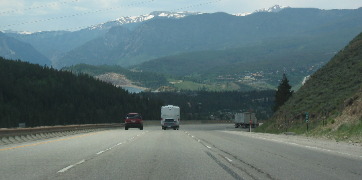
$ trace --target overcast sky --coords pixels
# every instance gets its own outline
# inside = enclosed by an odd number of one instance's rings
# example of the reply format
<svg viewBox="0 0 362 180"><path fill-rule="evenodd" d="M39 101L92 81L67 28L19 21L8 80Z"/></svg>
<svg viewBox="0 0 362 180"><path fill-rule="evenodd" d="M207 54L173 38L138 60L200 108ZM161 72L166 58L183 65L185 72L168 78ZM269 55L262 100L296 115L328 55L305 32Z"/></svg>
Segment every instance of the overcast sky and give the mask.
<svg viewBox="0 0 362 180"><path fill-rule="evenodd" d="M277 5L295 7L302 7L326 9L356 9L362 6L362 0L0 0L0 31L9 30L35 32L35 31L56 30L76 30L101 23L116 19L123 16L134 16L147 14L153 11L180 11L203 12L211 13L214 12L226 12L231 14L240 13L252 12L259 9L271 7Z"/></svg>

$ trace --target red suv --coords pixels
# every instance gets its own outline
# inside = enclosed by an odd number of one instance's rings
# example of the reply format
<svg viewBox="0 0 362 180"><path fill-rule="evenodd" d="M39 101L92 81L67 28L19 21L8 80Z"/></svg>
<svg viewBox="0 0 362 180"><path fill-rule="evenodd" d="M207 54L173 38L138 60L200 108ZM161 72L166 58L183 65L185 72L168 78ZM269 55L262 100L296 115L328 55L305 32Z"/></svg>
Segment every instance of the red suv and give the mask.
<svg viewBox="0 0 362 180"><path fill-rule="evenodd" d="M125 118L124 120L125 126L125 130L128 130L128 128L140 128L138 129L143 130L143 121L141 115L138 113L128 113Z"/></svg>

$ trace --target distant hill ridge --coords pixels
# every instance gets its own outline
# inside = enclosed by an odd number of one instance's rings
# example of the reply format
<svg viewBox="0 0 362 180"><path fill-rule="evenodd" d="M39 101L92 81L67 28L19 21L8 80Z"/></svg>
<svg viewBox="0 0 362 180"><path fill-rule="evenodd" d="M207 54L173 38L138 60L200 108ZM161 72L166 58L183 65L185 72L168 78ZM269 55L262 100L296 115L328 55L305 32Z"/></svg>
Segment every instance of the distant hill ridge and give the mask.
<svg viewBox="0 0 362 180"><path fill-rule="evenodd" d="M21 59L21 60L37 64L46 65L50 66L51 64L50 60L43 55L34 48L34 47L27 43L18 40L14 38L10 37L5 34L1 32L0 33L0 56L6 58L16 60Z"/></svg>

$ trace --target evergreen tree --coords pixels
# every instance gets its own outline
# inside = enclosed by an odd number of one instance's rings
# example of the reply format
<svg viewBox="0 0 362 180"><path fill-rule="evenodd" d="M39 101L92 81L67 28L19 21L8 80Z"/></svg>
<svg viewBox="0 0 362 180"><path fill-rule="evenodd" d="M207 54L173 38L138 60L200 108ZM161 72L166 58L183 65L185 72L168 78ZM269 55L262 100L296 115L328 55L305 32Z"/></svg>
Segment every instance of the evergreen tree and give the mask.
<svg viewBox="0 0 362 180"><path fill-rule="evenodd" d="M281 106L292 96L293 92L291 89L292 88L290 84L289 85L289 80L287 79L286 74L283 74L283 77L279 85L275 95L275 102L274 111L277 111L279 108Z"/></svg>

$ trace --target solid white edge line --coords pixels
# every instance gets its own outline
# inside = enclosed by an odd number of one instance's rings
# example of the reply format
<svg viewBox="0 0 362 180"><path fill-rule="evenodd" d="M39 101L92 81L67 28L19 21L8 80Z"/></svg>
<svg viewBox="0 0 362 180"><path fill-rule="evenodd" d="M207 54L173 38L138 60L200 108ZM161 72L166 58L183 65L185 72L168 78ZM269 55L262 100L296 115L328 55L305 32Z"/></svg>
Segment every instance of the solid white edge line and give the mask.
<svg viewBox="0 0 362 180"><path fill-rule="evenodd" d="M295 146L303 147L307 149L311 149L327 152L339 154L348 156L353 157L358 157L362 158L362 156L355 155L347 153L337 151L323 148L318 147L314 146L304 145L296 143L291 142L287 142L279 140L269 138L269 139L263 137L257 136L248 136L253 138L262 139L268 141L272 141L284 144L294 145Z"/></svg>

